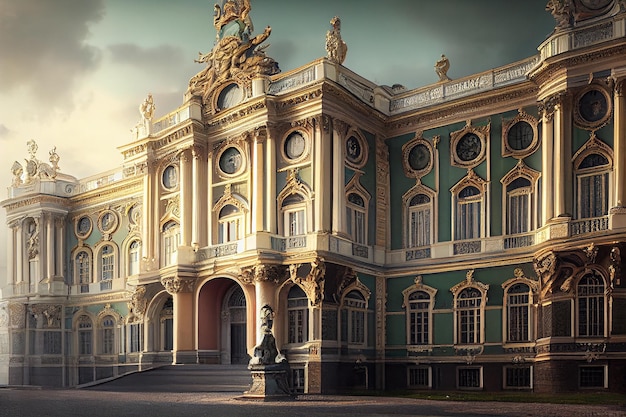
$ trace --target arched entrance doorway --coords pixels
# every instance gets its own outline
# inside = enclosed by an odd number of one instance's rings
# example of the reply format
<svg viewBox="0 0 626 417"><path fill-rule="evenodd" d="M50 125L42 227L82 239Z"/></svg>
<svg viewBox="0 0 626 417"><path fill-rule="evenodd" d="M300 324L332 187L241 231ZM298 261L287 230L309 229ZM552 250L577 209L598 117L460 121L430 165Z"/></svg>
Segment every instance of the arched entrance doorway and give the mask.
<svg viewBox="0 0 626 417"><path fill-rule="evenodd" d="M236 285L230 289L225 298L222 310L223 325L222 329L224 333L222 351L229 353L231 364L246 364L249 360L246 347L246 305L245 296L240 286Z"/></svg>
<svg viewBox="0 0 626 417"><path fill-rule="evenodd" d="M200 290L198 296L198 359L200 363L243 364L248 362L247 346L249 329L247 327L248 317L246 297L244 289L234 280L227 278L216 278L205 283Z"/></svg>

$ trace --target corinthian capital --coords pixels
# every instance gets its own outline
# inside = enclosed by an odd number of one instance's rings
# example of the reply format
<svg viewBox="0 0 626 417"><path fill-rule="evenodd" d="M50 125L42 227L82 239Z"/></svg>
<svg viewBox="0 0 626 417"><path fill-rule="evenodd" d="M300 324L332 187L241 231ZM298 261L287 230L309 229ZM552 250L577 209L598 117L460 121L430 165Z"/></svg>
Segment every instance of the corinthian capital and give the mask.
<svg viewBox="0 0 626 417"><path fill-rule="evenodd" d="M169 294L174 295L181 292L193 292L195 280L192 278L183 278L176 276L172 277L162 277L161 282L164 287Z"/></svg>

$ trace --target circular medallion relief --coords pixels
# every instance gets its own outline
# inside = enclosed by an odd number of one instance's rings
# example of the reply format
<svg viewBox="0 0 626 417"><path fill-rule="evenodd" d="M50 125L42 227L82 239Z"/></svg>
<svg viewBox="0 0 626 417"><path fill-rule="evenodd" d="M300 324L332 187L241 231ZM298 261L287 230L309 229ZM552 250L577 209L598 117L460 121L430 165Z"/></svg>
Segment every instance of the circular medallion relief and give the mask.
<svg viewBox="0 0 626 417"><path fill-rule="evenodd" d="M431 158L430 151L425 144L420 143L413 147L409 152L408 161L410 168L416 171L421 171L428 167Z"/></svg>
<svg viewBox="0 0 626 417"><path fill-rule="evenodd" d="M110 233L116 228L117 224L117 216L111 211L107 211L100 215L99 224L100 228L102 232L106 233Z"/></svg>
<svg viewBox="0 0 626 417"><path fill-rule="evenodd" d="M290 134L285 141L284 148L285 155L290 159L294 160L300 158L304 154L306 147L306 141L304 137L301 133L296 131Z"/></svg>
<svg viewBox="0 0 626 417"><path fill-rule="evenodd" d="M507 135L507 141L508 145L512 150L517 151L525 150L529 148L533 142L534 138L534 130L532 126L527 122L522 120L517 122L509 128Z"/></svg>
<svg viewBox="0 0 626 417"><path fill-rule="evenodd" d="M87 237L90 233L92 229L92 224L91 219L87 216L83 216L78 219L78 220L76 224L76 232L77 236L83 238Z"/></svg>
<svg viewBox="0 0 626 417"><path fill-rule="evenodd" d="M590 89L590 90L581 95L578 102L578 112L583 121L590 124L598 124L603 122L608 115L609 109L609 99L604 91L597 89Z"/></svg>
<svg viewBox="0 0 626 417"><path fill-rule="evenodd" d="M177 187L178 183L178 171L174 165L169 165L163 172L162 180L163 186L167 189L172 189Z"/></svg>
<svg viewBox="0 0 626 417"><path fill-rule="evenodd" d="M346 142L346 154L348 159L354 162L358 161L362 153L360 141L354 136L350 136Z"/></svg>
<svg viewBox="0 0 626 417"><path fill-rule="evenodd" d="M242 166L243 161L243 157L240 151L235 147L230 147L223 151L219 159L219 166L221 171L225 173L230 175L234 174L240 170Z"/></svg>
<svg viewBox="0 0 626 417"><path fill-rule="evenodd" d="M459 159L464 162L469 162L474 160L480 156L482 148L482 144L480 138L474 133L469 132L465 134L458 142L456 146L456 153Z"/></svg>

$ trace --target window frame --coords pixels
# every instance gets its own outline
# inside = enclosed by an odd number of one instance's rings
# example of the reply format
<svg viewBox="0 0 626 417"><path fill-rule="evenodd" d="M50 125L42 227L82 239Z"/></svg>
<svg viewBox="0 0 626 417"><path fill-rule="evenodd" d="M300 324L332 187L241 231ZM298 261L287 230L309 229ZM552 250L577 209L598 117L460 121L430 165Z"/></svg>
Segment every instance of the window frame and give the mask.
<svg viewBox="0 0 626 417"><path fill-rule="evenodd" d="M452 200L452 235L455 241L468 240L478 240L487 237L487 222L489 213L488 200L488 183L477 175L471 168L466 177L460 181L451 188ZM469 206L473 207L476 214L472 217L478 222L478 225L467 225L468 216L460 214ZM478 193L470 196L463 197L459 195L469 187L477 188Z"/></svg>
<svg viewBox="0 0 626 417"><path fill-rule="evenodd" d="M406 332L406 339L407 349L412 350L431 349L434 343L433 339L434 335L433 315L436 295L438 290L432 287L423 284L422 276L418 275L414 281L414 285L408 288L403 291L403 302L402 306L405 310ZM427 328L426 332L427 339L426 343L416 343L412 340L413 314L416 311L427 312ZM427 304L427 308L417 309L411 308L412 301L410 296L419 292L428 295L428 300L421 303Z"/></svg>
<svg viewBox="0 0 626 417"><path fill-rule="evenodd" d="M581 275L576 282L575 302L576 310L576 336L582 338L606 338L608 334L608 319L610 316L608 310L608 298L606 292L607 288L607 281L599 271L595 270L590 270ZM600 292L595 292L591 294L587 291L581 297L581 282L588 277L594 278L601 282L601 286L597 285L582 284L586 287L602 288ZM582 308L588 308L591 300L595 300L595 314L590 318L590 311L585 312L586 319L583 323L581 312ZM590 328L595 328L599 329L596 333L590 332ZM588 319L596 320L596 323L590 323ZM583 324L585 327L586 332L581 332ZM586 300L583 306L582 300Z"/></svg>
<svg viewBox="0 0 626 417"><path fill-rule="evenodd" d="M309 339L310 323L310 302L305 290L297 285L294 285L287 291L286 306L287 313L286 340L287 345L298 345L308 343ZM301 325L297 324L298 319L301 319ZM296 338L291 338L293 334ZM301 293L295 293L299 290ZM299 335L302 337L297 337Z"/></svg>
<svg viewBox="0 0 626 417"><path fill-rule="evenodd" d="M473 346L485 344L485 309L487 302L487 293L490 286L474 280L473 276L474 270L467 271L466 280L454 286L451 290L454 296L453 300L454 324L454 342L455 346ZM463 322L464 316L463 312L474 312L472 324L473 330L473 336L472 341L465 340L463 336L464 330ZM460 307L460 300L469 300L470 298L460 298L468 290L477 290L478 296L470 297L474 300L480 300L480 304L476 306ZM478 317L478 322L475 321Z"/></svg>
<svg viewBox="0 0 626 417"><path fill-rule="evenodd" d="M161 227L161 242L162 246L161 250L162 256L162 261L161 263L162 267L168 266L176 264L177 260L178 248L181 242L181 235L180 224L174 220L167 220Z"/></svg>
<svg viewBox="0 0 626 417"><path fill-rule="evenodd" d="M613 151L609 146L596 136L595 131L592 131L590 138L576 153L572 159L574 180L574 184L576 219L580 220L585 219L591 219L606 216L613 201L613 183L614 179L613 174ZM597 194L596 191L583 193L582 187L583 187L582 181L594 177L601 177L603 183L600 188L603 192L600 203L602 207L595 207L592 201L589 207L584 207L583 195L589 197ZM598 155L605 159L607 163L588 167L581 167L585 160L592 155ZM600 216L596 211L601 208Z"/></svg>

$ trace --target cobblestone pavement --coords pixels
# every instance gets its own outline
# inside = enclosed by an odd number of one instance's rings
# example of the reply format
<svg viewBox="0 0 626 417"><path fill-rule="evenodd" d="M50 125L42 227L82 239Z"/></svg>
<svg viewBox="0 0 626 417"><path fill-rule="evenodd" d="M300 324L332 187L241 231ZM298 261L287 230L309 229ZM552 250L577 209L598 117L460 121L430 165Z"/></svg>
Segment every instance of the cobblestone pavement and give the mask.
<svg viewBox="0 0 626 417"><path fill-rule="evenodd" d="M551 417L626 417L626 408L613 406L590 406L538 404L429 401L397 398L305 395L290 401L268 402L241 400L241 395L246 388L247 377L231 372L224 368L216 368L218 372L207 373L205 368L197 367L170 367L166 369L131 375L105 384L83 389L40 389L0 388L0 417L56 417L83 416L92 417L127 416L172 417L219 416L288 417L344 417L348 416L371 417L389 416L458 417L485 417L489 416L526 417L534 416Z"/></svg>

